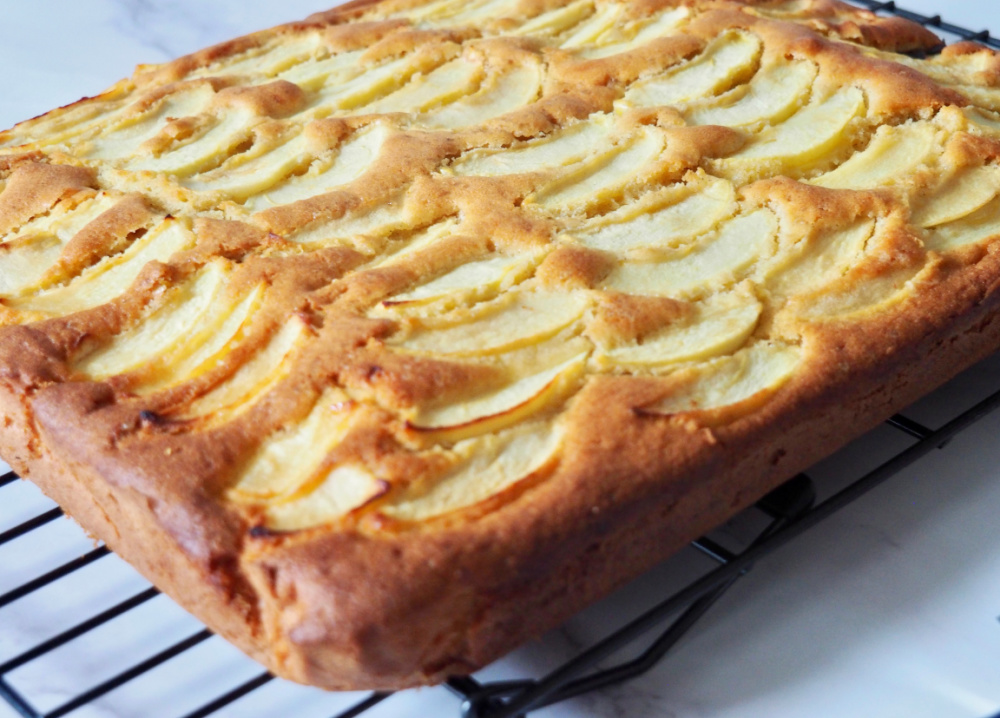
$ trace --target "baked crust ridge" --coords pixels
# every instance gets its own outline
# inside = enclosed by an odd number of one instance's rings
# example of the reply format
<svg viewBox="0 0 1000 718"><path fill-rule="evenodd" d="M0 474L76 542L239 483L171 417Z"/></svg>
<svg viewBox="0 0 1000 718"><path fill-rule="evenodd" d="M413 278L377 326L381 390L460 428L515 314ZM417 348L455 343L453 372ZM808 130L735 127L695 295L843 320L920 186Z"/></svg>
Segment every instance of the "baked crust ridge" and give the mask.
<svg viewBox="0 0 1000 718"><path fill-rule="evenodd" d="M107 92L0 133L0 455L167 594L279 676L331 689L397 689L471 672L555 626L999 347L1000 62L991 50L966 43L922 60L896 53L939 50L937 37L908 21L886 19L833 0L542 1L363 1L137 72Z"/></svg>

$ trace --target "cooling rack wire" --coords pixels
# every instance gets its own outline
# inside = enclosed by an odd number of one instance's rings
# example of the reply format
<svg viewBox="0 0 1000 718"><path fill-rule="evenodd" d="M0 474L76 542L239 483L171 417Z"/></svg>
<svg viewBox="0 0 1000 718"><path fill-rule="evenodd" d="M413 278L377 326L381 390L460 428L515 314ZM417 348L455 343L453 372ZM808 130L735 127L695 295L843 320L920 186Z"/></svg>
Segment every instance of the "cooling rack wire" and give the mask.
<svg viewBox="0 0 1000 718"><path fill-rule="evenodd" d="M125 704L141 714L152 701L177 701L185 690L183 666L200 662L206 648L214 644L217 655L222 642L119 561L101 584L106 606L85 616L74 613L80 598L94 593L88 570L118 561L104 545L79 553L83 533L69 522L60 522L62 510L39 497L37 514L8 528L0 521L0 558L20 554L23 565L43 567L14 586L0 585L0 620L14 608L19 619L53 624L48 639L10 652L0 649L0 696L24 718L61 718L125 693ZM946 447L957 435L1000 407L1000 374L996 372L995 390L932 428L901 413L885 424L906 441L878 466L857 476L845 477L829 496L824 496L806 473L792 478L722 530L690 544L711 566L594 644L580 648L571 659L540 670L533 677L503 680L456 676L444 686L454 697L453 715L463 718L516 718L590 692L628 681L652 669L678 642L756 563L932 452ZM117 626L118 643L109 651L86 659L105 668L103 677L81 688L39 691L39 697L20 687L19 674L27 670L44 676L46 659L75 647L85 656L87 639ZM234 653L218 667L225 689L175 713L180 718L202 718L216 714L270 685L284 683ZM947 38L972 40L1000 49L1000 42L987 31L974 31L897 6L895 2L851 0L874 11L898 15L934 29ZM353 718L367 714L394 693L329 694L331 718ZM0 475L0 507L11 492L30 489L11 472ZM275 698L274 715L282 715L280 697L291 692L310 690L286 684ZM26 557L16 549L34 539L42 554ZM152 633L132 630L155 619L163 628ZM136 687L154 673L160 688ZM138 633L142 636L140 645L128 638Z"/></svg>

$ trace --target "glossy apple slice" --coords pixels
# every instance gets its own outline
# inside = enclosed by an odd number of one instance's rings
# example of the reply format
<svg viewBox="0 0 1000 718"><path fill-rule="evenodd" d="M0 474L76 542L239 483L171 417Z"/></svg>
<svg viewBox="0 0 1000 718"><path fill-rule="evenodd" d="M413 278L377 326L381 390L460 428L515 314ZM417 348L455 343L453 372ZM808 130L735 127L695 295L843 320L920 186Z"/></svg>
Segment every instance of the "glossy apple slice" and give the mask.
<svg viewBox="0 0 1000 718"><path fill-rule="evenodd" d="M827 188L864 190L888 185L910 176L921 166L933 161L942 151L941 132L937 126L929 122L912 122L902 126L882 126L877 131L866 149L856 154L837 168L810 181L814 184Z"/></svg>
<svg viewBox="0 0 1000 718"><path fill-rule="evenodd" d="M623 254L636 250L666 248L692 241L735 213L737 207L734 187L730 182L707 176L703 181L698 181L675 188L669 188L660 193L663 203L660 207L644 203L631 203L570 234L579 243L595 249Z"/></svg>
<svg viewBox="0 0 1000 718"><path fill-rule="evenodd" d="M637 136L621 141L613 151L600 154L578 165L525 200L546 207L572 209L618 199L632 181L643 179L650 173L652 164L662 153L666 144L665 133L655 128L650 128L640 132Z"/></svg>
<svg viewBox="0 0 1000 718"><path fill-rule="evenodd" d="M565 49L573 49L590 45L598 41L601 36L613 28L623 20L625 15L625 6L617 3L607 3L597 7L596 11L587 19L579 24L560 42L560 46Z"/></svg>
<svg viewBox="0 0 1000 718"><path fill-rule="evenodd" d="M360 177L378 157L384 143L393 132L389 126L380 122L369 126L360 131L342 145L329 160L315 162L306 174L292 178L270 192L250 197L244 205L249 211L256 212L330 192Z"/></svg>
<svg viewBox="0 0 1000 718"><path fill-rule="evenodd" d="M765 400L787 382L801 362L802 356L801 349L795 346L765 342L759 342L731 356L716 359L690 370L683 377L685 381L670 395L657 403L642 408L642 413L668 415L727 407L746 402L754 404Z"/></svg>
<svg viewBox="0 0 1000 718"><path fill-rule="evenodd" d="M58 261L64 244L54 234L42 233L25 235L16 239L12 239L0 244L0 297L9 298L22 294L26 289L37 286L50 269Z"/></svg>
<svg viewBox="0 0 1000 718"><path fill-rule="evenodd" d="M365 467L357 465L343 465L332 469L313 491L283 502L268 504L265 509L265 527L273 531L297 531L333 522L384 494L388 489L388 484L375 478Z"/></svg>
<svg viewBox="0 0 1000 718"><path fill-rule="evenodd" d="M874 220L865 220L843 230L829 232L803 242L799 253L767 272L765 281L769 289L777 295L787 296L820 288L840 277L863 259L866 245L874 233L876 224Z"/></svg>
<svg viewBox="0 0 1000 718"><path fill-rule="evenodd" d="M422 113L444 104L450 103L476 91L483 76L483 68L477 63L465 57L460 57L437 68L425 75L416 76L400 89L365 107L367 112L378 113L402 112L407 113Z"/></svg>
<svg viewBox="0 0 1000 718"><path fill-rule="evenodd" d="M77 150L83 155L92 159L112 160L132 157L137 154L140 145L157 135L170 119L198 116L208 109L215 97L215 91L208 83L199 83L170 94L146 112L127 118L110 127L102 128L100 134Z"/></svg>
<svg viewBox="0 0 1000 718"><path fill-rule="evenodd" d="M280 73L277 77L293 83L310 92L317 91L327 84L331 85L348 81L357 77L365 71L365 66L362 60L363 50L338 53L326 58L302 62L291 67Z"/></svg>
<svg viewBox="0 0 1000 718"><path fill-rule="evenodd" d="M150 171L170 174L180 177L185 177L221 163L231 154L232 150L250 137L253 126L261 122L261 118L250 110L233 110L224 114L214 122L213 126L196 138L171 149L157 156L140 153L136 157L125 162L125 167L135 171Z"/></svg>
<svg viewBox="0 0 1000 718"><path fill-rule="evenodd" d="M127 87L123 83L94 98L90 102L80 103L56 110L17 126L10 130L0 131L0 148L20 146L41 148L59 144L75 144L82 135L93 136L100 127L108 127L116 125L127 112L130 105L127 96Z"/></svg>
<svg viewBox="0 0 1000 718"><path fill-rule="evenodd" d="M995 136L1000 135L1000 113L988 111L982 108L972 107L968 107L963 110L964 116L981 131L988 136Z"/></svg>
<svg viewBox="0 0 1000 718"><path fill-rule="evenodd" d="M563 444L563 430L542 424L517 428L500 434L480 437L459 442L451 450L457 462L449 472L433 481L412 487L379 509L383 514L405 521L425 521L460 509L469 507L497 496L520 483L554 467L560 456Z"/></svg>
<svg viewBox="0 0 1000 718"><path fill-rule="evenodd" d="M611 129L612 118L608 115L596 115L586 120L577 122L551 136L530 141L519 147L506 150L479 150L468 153L451 165L445 172L460 175L497 176L538 172L571 165L590 156L595 147L604 146Z"/></svg>
<svg viewBox="0 0 1000 718"><path fill-rule="evenodd" d="M685 20L690 16L690 10L684 6L668 10L663 10L657 15L643 23L638 22L631 28L635 34L629 39L613 42L602 42L603 38L598 39L597 47L584 48L580 53L583 57L597 59L622 53L642 46L658 38L668 36Z"/></svg>
<svg viewBox="0 0 1000 718"><path fill-rule="evenodd" d="M189 281L171 289L165 302L136 326L116 336L108 343L83 357L76 365L76 369L94 380L98 380L126 373L170 355L186 345L188 339L223 291L227 272L224 262L215 261L208 264Z"/></svg>
<svg viewBox="0 0 1000 718"><path fill-rule="evenodd" d="M403 309L446 300L449 306L471 303L491 298L527 277L538 263L538 256L529 254L509 256L500 255L484 260L468 263L410 291L396 295L382 302L381 306L387 309L398 307Z"/></svg>
<svg viewBox="0 0 1000 718"><path fill-rule="evenodd" d="M556 365L518 380L498 392L457 404L436 408L417 411L407 425L425 438L437 441L455 441L497 431L522 421L562 398L577 385L583 375L589 352L584 352Z"/></svg>
<svg viewBox="0 0 1000 718"><path fill-rule="evenodd" d="M259 82L268 80L307 60L323 50L323 42L319 32L283 34L276 42L269 43L266 47L256 48L233 58L228 58L190 73L190 77L230 75L252 78Z"/></svg>
<svg viewBox="0 0 1000 718"><path fill-rule="evenodd" d="M435 68L437 61L425 54L414 52L374 67L365 68L362 74L347 80L340 78L328 77L322 88L317 91L318 96L313 108L336 112L349 112L360 108L400 88L419 72L428 72Z"/></svg>
<svg viewBox="0 0 1000 718"><path fill-rule="evenodd" d="M477 312L471 320L438 328L430 326L410 332L397 345L407 350L456 357L482 356L510 351L546 340L580 319L592 302L586 292L553 292L537 290L517 292L494 302L487 314Z"/></svg>
<svg viewBox="0 0 1000 718"><path fill-rule="evenodd" d="M220 192L230 199L241 201L252 195L263 193L297 170L307 167L315 159L312 153L310 139L303 134L299 134L292 139L269 151L245 161L227 162L217 169L198 174L190 178L183 178L180 183L195 191L203 192L212 191Z"/></svg>
<svg viewBox="0 0 1000 718"><path fill-rule="evenodd" d="M383 237L394 231L411 229L402 202L378 206L374 209L357 213L351 213L337 220L312 226L286 237L290 240L311 247L335 246L339 245L356 246L365 252L365 238L374 237Z"/></svg>
<svg viewBox="0 0 1000 718"><path fill-rule="evenodd" d="M635 83L627 90L621 104L628 107L640 107L674 105L718 94L749 77L755 70L760 56L762 45L759 39L750 33L739 31L726 31L711 42L701 55L675 69Z"/></svg>
<svg viewBox="0 0 1000 718"><path fill-rule="evenodd" d="M241 501L270 500L282 497L289 498L307 483L315 483L323 468L323 461L332 449L340 444L350 429L356 416L356 405L338 388L330 388L322 394L308 415L302 420L265 439L242 471L238 481L229 492L230 498Z"/></svg>
<svg viewBox="0 0 1000 718"><path fill-rule="evenodd" d="M955 221L935 227L929 231L925 243L926 249L940 252L946 252L968 245L980 243L1000 237L1000 202L993 201L988 203L979 210L972 214Z"/></svg>
<svg viewBox="0 0 1000 718"><path fill-rule="evenodd" d="M594 3L590 0L576 0L561 7L557 7L534 17L526 21L519 27L513 30L508 34L519 35L544 35L555 36L567 31L583 22L594 12Z"/></svg>
<svg viewBox="0 0 1000 718"><path fill-rule="evenodd" d="M41 282L49 270L58 260L65 244L89 223L114 206L118 198L102 194L73 207L60 203L51 211L22 225L18 230L7 235L0 247L0 296L14 297L39 289Z"/></svg>
<svg viewBox="0 0 1000 718"><path fill-rule="evenodd" d="M253 319L263 300L265 289L263 285L258 285L244 297L213 307L211 316L205 318L185 342L184 351L177 351L182 348L176 346L169 357L160 357L145 368L142 382L132 390L139 395L149 394L197 377L217 366L239 342L240 338L248 332Z"/></svg>
<svg viewBox="0 0 1000 718"><path fill-rule="evenodd" d="M153 261L165 261L176 253L187 249L194 244L195 237L182 221L168 218L131 244L124 252L104 259L86 270L67 284L9 301L8 305L18 310L38 312L54 316L64 316L109 302L127 291L144 266Z"/></svg>
<svg viewBox="0 0 1000 718"><path fill-rule="evenodd" d="M499 71L488 71L476 92L438 108L432 109L413 119L413 126L429 129L459 129L479 124L521 108L537 100L541 90L543 71L541 63L526 59L515 67Z"/></svg>
<svg viewBox="0 0 1000 718"><path fill-rule="evenodd" d="M249 408L288 374L292 355L301 347L312 333L298 315L293 315L258 352L228 379L177 413L180 418L206 417L213 423L222 423Z"/></svg>
<svg viewBox="0 0 1000 718"><path fill-rule="evenodd" d="M608 348L599 348L595 354L597 363L606 368L621 366L647 368L660 367L686 362L707 360L721 355L733 353L745 345L757 325L763 306L751 293L741 291L715 297L698 306L693 317L688 321L670 326L654 335L644 338L642 342Z"/></svg>
<svg viewBox="0 0 1000 718"><path fill-rule="evenodd" d="M441 21L446 21L467 6L467 0L434 0L433 2L421 3L407 7L388 14L387 17L401 17L413 21L423 21L433 26L439 25Z"/></svg>
<svg viewBox="0 0 1000 718"><path fill-rule="evenodd" d="M446 10L432 18L432 25L439 27L452 27L466 25L474 26L511 15L512 11L516 11L515 4L508 0L466 0L457 2L452 1L445 4Z"/></svg>
<svg viewBox="0 0 1000 718"><path fill-rule="evenodd" d="M819 68L811 61L793 61L785 63L769 65L761 69L747 85L717 99L694 107L685 113L690 123L701 125L717 125L733 127L744 127L763 123L780 122L792 115L809 95ZM738 100L727 96L736 93Z"/></svg>
<svg viewBox="0 0 1000 718"><path fill-rule="evenodd" d="M841 89L825 100L815 101L797 112L784 122L764 130L749 144L732 157L718 161L720 167L732 171L739 170L754 176L802 167L830 155L837 148L850 142L849 126L855 119L864 115L866 111L864 94L857 88L849 87Z"/></svg>
<svg viewBox="0 0 1000 718"><path fill-rule="evenodd" d="M913 223L924 228L938 227L970 215L979 210L995 199L1000 191L1000 165L986 165L981 167L960 172L919 206L912 216Z"/></svg>
<svg viewBox="0 0 1000 718"><path fill-rule="evenodd" d="M757 262L773 255L777 250L778 223L774 214L769 210L761 209L726 222L716 232L675 260L656 263L625 263L613 271L606 283L606 288L627 293L682 298L730 286L746 275Z"/></svg>
<svg viewBox="0 0 1000 718"><path fill-rule="evenodd" d="M408 237L399 240L394 246L400 246L398 250L388 255L384 260L375 262L372 266L380 268L409 263L421 254L434 246L438 241L453 235L459 223L455 218L436 223L428 227L411 232Z"/></svg>
<svg viewBox="0 0 1000 718"><path fill-rule="evenodd" d="M100 193L75 204L60 201L48 212L27 221L16 230L7 234L0 245L23 239L29 239L34 236L53 236L62 246L89 223L114 206L121 198L105 193Z"/></svg>

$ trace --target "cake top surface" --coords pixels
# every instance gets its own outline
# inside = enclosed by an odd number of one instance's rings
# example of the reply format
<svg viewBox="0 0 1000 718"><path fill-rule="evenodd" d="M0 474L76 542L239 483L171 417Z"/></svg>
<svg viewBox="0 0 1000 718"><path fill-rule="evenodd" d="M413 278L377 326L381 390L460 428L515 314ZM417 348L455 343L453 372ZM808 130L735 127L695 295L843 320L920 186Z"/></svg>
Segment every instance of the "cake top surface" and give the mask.
<svg viewBox="0 0 1000 718"><path fill-rule="evenodd" d="M482 515L520 498L602 442L601 405L625 409L610 433L637 439L637 453L656 453L643 432L710 430L739 420L833 372L830 347L851 332L871 333L957 264L974 262L983 242L1000 232L1000 62L992 51L966 43L939 50L936 37L911 24L827 0L758 1L448 0L389 1L336 10L137 72L105 93L0 132L0 363L32 387L57 387L35 403L39 424L110 471L130 471L132 483L175 477L179 493L195 487L260 533L279 534L335 526L371 533L412 531ZM86 429L64 426L72 412L88 417Z"/></svg>

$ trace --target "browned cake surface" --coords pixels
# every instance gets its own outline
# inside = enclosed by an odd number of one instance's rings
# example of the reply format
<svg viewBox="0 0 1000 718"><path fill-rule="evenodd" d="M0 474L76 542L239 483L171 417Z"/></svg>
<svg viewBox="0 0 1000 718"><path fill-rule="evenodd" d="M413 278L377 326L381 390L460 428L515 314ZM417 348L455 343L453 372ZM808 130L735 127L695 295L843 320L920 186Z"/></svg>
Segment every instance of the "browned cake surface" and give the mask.
<svg viewBox="0 0 1000 718"><path fill-rule="evenodd" d="M965 43L923 61L898 53L936 50L938 38L903 20L882 18L831 0L489 0L390 1L345 7L137 72L105 93L0 133L0 444L4 458L185 606L281 676L332 688L401 687L470 671L571 615L1000 345L996 298L1000 220L1000 61L992 51Z"/></svg>

